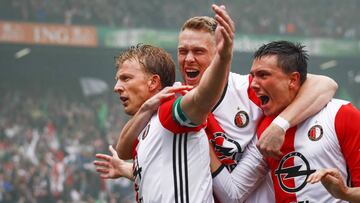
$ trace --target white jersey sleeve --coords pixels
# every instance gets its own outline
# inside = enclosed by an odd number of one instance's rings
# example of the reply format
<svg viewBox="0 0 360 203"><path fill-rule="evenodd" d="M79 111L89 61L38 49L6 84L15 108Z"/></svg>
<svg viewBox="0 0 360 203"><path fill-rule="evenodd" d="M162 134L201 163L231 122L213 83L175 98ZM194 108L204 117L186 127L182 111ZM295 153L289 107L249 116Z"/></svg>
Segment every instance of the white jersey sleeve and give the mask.
<svg viewBox="0 0 360 203"><path fill-rule="evenodd" d="M213 179L213 188L216 195L221 202L241 202L245 201L252 192L261 184L265 177L268 173L268 168L266 163L263 159L261 154L256 147L255 143L258 137L254 136L251 142L247 146L239 164L236 167L231 173L223 167L218 172Z"/></svg>

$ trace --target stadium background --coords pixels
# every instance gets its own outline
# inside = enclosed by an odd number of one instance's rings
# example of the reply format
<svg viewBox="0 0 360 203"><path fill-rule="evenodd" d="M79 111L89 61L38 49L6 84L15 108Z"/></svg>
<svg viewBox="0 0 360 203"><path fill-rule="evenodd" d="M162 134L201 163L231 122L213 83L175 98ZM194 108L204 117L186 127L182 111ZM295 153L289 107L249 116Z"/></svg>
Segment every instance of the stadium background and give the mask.
<svg viewBox="0 0 360 203"><path fill-rule="evenodd" d="M128 118L122 111L118 96L112 92L114 82L114 58L122 49L140 42L150 43L164 48L176 57L177 34L181 25L187 18L197 15L212 15L210 8L211 3L225 4L236 23L237 28L234 57L232 71L245 74L250 70L252 53L258 46L271 40L282 39L306 43L310 54L309 72L330 76L338 82L339 88L336 97L352 101L359 109L360 105L360 14L359 10L360 0L320 0L316 1L306 0L301 1L291 0L236 0L220 1L200 0L196 1L154 0L144 2L139 0L128 1L124 0L1 0L0 5L0 72L0 202L134 202L132 184L126 180L102 181L94 171L92 164L96 152L108 153L107 148L109 144L114 143L121 128Z"/></svg>

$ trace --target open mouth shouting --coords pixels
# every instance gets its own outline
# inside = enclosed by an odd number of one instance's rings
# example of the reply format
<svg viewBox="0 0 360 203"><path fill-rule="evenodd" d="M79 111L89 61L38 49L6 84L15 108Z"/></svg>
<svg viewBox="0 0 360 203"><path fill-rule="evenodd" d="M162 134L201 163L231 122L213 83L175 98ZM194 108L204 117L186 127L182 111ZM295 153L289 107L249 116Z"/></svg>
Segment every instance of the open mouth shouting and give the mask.
<svg viewBox="0 0 360 203"><path fill-rule="evenodd" d="M269 96L265 95L257 95L260 101L260 107L265 115L270 115L272 106L271 100Z"/></svg>
<svg viewBox="0 0 360 203"><path fill-rule="evenodd" d="M192 78L194 78L198 76L200 72L200 71L192 69L188 69L187 71L186 69L186 73L187 77Z"/></svg>
<svg viewBox="0 0 360 203"><path fill-rule="evenodd" d="M259 98L261 102L261 106L262 106L266 105L269 101L269 97L265 95L260 96Z"/></svg>
<svg viewBox="0 0 360 203"><path fill-rule="evenodd" d="M187 84L190 85L197 85L200 79L199 77L200 75L200 71L196 69L185 69L185 78L184 78Z"/></svg>

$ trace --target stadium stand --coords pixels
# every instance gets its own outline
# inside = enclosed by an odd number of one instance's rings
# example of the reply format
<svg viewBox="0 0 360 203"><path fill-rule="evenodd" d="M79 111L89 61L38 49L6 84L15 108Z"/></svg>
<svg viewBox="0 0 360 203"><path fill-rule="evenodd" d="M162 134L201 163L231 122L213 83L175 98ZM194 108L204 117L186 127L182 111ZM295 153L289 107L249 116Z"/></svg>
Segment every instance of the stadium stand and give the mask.
<svg viewBox="0 0 360 203"><path fill-rule="evenodd" d="M97 25L126 28L131 27L141 27L167 29L178 29L184 20L191 16L198 15L210 15L209 5L214 2L219 3L224 3L230 11L237 25L239 33L283 35L295 35L311 37L326 37L360 39L360 25L358 21L360 14L359 10L360 4L359 0L347 0L346 3L336 0L321 0L317 1L305 0L301 1L291 0L284 1L280 0L270 0L265 2L260 0L222 1L201 0L196 2L188 0L182 1L173 0L169 1L155 0L150 4L144 3L140 0L94 0L90 1L82 0L67 0L63 1L47 0L14 0L12 1L0 1L0 19L20 21L43 22L60 23L64 24Z"/></svg>

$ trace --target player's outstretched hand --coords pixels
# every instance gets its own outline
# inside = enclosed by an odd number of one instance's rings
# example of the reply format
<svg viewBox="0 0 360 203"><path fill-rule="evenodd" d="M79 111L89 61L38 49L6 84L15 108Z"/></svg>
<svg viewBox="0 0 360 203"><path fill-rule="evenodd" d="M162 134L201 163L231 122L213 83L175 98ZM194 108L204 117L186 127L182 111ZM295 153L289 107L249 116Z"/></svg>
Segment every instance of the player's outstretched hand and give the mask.
<svg viewBox="0 0 360 203"><path fill-rule="evenodd" d="M96 171L99 173L101 178L106 179L115 179L120 177L124 177L133 180L133 176L132 163L125 162L125 161L119 158L117 153L114 148L113 148L110 144L109 149L112 154L112 156L105 154L96 154L96 158L101 160L99 161L97 160L93 162L96 167Z"/></svg>
<svg viewBox="0 0 360 203"><path fill-rule="evenodd" d="M346 186L344 180L341 175L338 169L332 168L330 169L320 169L318 170L314 173L310 175L307 181L308 182L312 184L316 183L320 181L332 196L338 199L340 199L355 203L360 203L360 189L359 187L351 188Z"/></svg>
<svg viewBox="0 0 360 203"><path fill-rule="evenodd" d="M282 155L282 153L280 149L283 144L285 138L285 134L284 130L277 125L272 123L272 124L267 127L267 128L262 134L259 140L256 145L259 150L263 156L267 157L271 157L275 159L279 159Z"/></svg>

